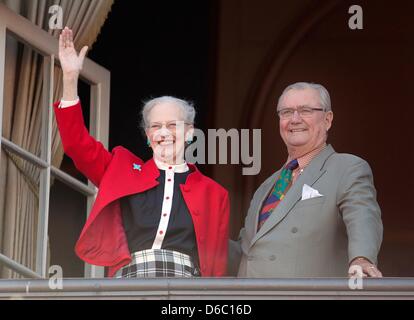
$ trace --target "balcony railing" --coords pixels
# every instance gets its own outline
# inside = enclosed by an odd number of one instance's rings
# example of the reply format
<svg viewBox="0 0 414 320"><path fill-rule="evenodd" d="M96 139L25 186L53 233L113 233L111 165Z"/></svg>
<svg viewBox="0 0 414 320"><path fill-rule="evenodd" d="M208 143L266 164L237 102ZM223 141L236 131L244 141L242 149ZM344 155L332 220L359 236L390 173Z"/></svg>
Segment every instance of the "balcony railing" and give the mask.
<svg viewBox="0 0 414 320"><path fill-rule="evenodd" d="M172 278L136 279L76 279L62 279L61 289L53 289L53 279L8 280L0 280L0 299L116 299L189 299L193 300L232 299L320 299L414 299L414 278L397 278L363 279L363 289L350 289L347 278L328 278L272 279L209 278L185 279Z"/></svg>

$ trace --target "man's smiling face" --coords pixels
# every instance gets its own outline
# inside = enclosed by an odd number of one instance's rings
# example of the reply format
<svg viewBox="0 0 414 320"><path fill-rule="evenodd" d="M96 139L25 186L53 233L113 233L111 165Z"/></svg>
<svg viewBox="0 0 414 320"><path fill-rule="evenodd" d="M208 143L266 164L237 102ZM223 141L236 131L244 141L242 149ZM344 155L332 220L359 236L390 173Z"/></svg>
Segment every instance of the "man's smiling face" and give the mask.
<svg viewBox="0 0 414 320"><path fill-rule="evenodd" d="M291 118L285 119L280 118L280 134L288 149L289 150L301 150L303 155L304 154L311 151L325 142L327 138L327 132L331 126L333 118L333 115L331 111L314 111L312 115L307 117L302 117L298 112L294 112ZM318 91L310 88L304 89L292 89L286 92L280 101L278 107L278 111L288 108L296 109L299 107L322 108Z"/></svg>

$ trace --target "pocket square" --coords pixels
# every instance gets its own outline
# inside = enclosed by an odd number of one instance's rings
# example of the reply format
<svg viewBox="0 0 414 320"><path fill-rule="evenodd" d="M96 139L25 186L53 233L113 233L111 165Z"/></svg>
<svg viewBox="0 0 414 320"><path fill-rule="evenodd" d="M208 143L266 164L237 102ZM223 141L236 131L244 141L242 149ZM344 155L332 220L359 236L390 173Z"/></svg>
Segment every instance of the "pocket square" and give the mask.
<svg viewBox="0 0 414 320"><path fill-rule="evenodd" d="M319 191L311 187L304 183L302 191L302 196L301 200L311 199L312 198L319 197L323 196L323 195L319 193Z"/></svg>

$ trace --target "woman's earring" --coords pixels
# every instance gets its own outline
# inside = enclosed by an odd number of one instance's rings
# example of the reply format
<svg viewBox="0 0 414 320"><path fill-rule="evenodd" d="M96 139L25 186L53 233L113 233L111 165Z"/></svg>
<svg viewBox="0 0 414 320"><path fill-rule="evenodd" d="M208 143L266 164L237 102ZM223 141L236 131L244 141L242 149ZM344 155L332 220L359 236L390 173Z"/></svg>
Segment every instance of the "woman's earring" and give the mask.
<svg viewBox="0 0 414 320"><path fill-rule="evenodd" d="M149 147L151 144L149 138L147 138L147 146Z"/></svg>
<svg viewBox="0 0 414 320"><path fill-rule="evenodd" d="M193 141L194 140L190 139L186 141L187 145L190 145Z"/></svg>

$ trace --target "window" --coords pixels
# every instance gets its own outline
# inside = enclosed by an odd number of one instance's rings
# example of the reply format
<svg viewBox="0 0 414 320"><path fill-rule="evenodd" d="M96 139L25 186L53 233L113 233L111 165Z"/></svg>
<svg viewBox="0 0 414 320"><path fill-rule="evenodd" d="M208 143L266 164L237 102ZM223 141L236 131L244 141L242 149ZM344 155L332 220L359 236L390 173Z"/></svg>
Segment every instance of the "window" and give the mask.
<svg viewBox="0 0 414 320"><path fill-rule="evenodd" d="M7 180L15 177L7 177L6 162L14 161L13 166L20 163L20 169L25 168L29 171L19 170L15 171L19 177L25 177L27 185L32 187L36 195L31 217L37 226L33 235L34 243L32 252L34 264L32 270L4 255L0 255L0 263L13 269L26 276L36 277L33 271L40 277L47 277L49 204L50 198L51 184L57 180L73 191L81 194L86 198L87 204L85 214L90 211L96 192L95 187L90 183L81 182L53 164L53 155L60 140L56 135L56 129L52 107L52 103L60 97L58 76L60 76L57 57L57 39L0 4L0 130L2 134L0 144L0 162L2 187L0 193L6 192L8 187ZM39 108L31 110L26 122L38 122L37 127L28 125L29 130L22 133L25 138L21 141L27 141L26 137L31 133L38 139L32 148L28 148L26 143L19 143L12 138L3 136L4 122L13 119L8 110L4 109L4 102L6 97L5 86L9 85L6 72L7 48L8 43L14 43L21 49L36 57L37 74L30 79L32 85L42 86L36 91L41 93L29 99L27 105L35 105ZM90 133L107 146L109 119L109 91L110 72L86 58L80 78L90 86ZM85 266L85 276L103 276L102 268L91 266ZM15 218L21 210L16 206L11 214ZM24 229L19 231L19 237L29 237ZM28 83L18 81L16 85L23 89ZM11 227L0 223L0 228L9 228L9 232ZM17 125L13 131L26 129ZM17 200L25 197L21 194L16 194ZM16 229L10 232L15 232L22 226L16 223ZM20 253L13 252L13 256L19 257ZM29 172L36 178L30 177ZM26 246L23 250L30 250ZM25 63L30 64L28 59ZM38 79L43 81L32 81Z"/></svg>

